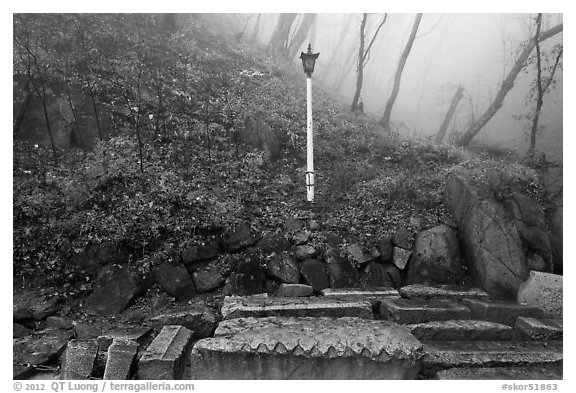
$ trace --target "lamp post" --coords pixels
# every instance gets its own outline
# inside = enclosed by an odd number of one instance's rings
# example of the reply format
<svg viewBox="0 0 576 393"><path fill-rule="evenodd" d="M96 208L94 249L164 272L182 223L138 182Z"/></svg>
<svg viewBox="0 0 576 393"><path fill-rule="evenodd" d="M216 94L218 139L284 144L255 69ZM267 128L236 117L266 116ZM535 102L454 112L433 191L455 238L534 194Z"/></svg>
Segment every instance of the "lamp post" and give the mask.
<svg viewBox="0 0 576 393"><path fill-rule="evenodd" d="M316 60L320 53L312 54L311 44L309 44L307 53L301 52L300 58L302 61L304 72L307 76L307 161L306 176L307 198L308 202L314 202L314 174L313 151L313 131L312 108L312 81L311 77L314 70Z"/></svg>

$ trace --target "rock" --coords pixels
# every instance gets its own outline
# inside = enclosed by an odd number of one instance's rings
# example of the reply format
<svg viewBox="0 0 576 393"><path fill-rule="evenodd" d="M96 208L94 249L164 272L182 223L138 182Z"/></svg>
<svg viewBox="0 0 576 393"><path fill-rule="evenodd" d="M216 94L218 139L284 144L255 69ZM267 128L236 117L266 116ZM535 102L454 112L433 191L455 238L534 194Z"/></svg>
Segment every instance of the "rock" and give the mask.
<svg viewBox="0 0 576 393"><path fill-rule="evenodd" d="M409 226L415 230L416 231L421 231L423 227L423 219L417 216L411 216L409 220Z"/></svg>
<svg viewBox="0 0 576 393"><path fill-rule="evenodd" d="M383 287L394 287L394 284L388 275L383 266L375 262L370 262L364 270L362 277L362 288Z"/></svg>
<svg viewBox="0 0 576 393"><path fill-rule="evenodd" d="M305 297L312 296L313 292L313 288L309 285L299 284L281 284L275 292L275 296L282 297Z"/></svg>
<svg viewBox="0 0 576 393"><path fill-rule="evenodd" d="M130 254L130 250L126 247L111 243L105 243L103 244L90 244L83 250L79 253L74 253L70 260L72 264L79 267L91 275L97 274L104 266L108 266L114 264L125 264L129 262Z"/></svg>
<svg viewBox="0 0 576 393"><path fill-rule="evenodd" d="M548 230L548 226L544 210L532 199L526 195L514 192L510 199L506 200L504 203L505 208L510 212L514 219L522 221L529 227L535 227L545 231Z"/></svg>
<svg viewBox="0 0 576 393"><path fill-rule="evenodd" d="M402 278L400 270L394 265L390 264L384 264L383 267L384 271L391 281L393 287L396 288L400 288L402 285Z"/></svg>
<svg viewBox="0 0 576 393"><path fill-rule="evenodd" d="M422 344L402 328L393 323L355 318L246 318L225 321L220 324L214 337L198 341L192 349L192 374L194 379L278 379L412 379L417 375L422 355Z"/></svg>
<svg viewBox="0 0 576 393"><path fill-rule="evenodd" d="M80 340L91 339L98 337L102 333L103 329L101 327L88 323L76 323L73 328L73 332L76 338Z"/></svg>
<svg viewBox="0 0 576 393"><path fill-rule="evenodd" d="M153 325L158 330L167 325L181 325L192 331L195 339L207 337L211 336L217 324L217 318L213 311L204 305L196 305L191 307L187 307L165 313L151 318L150 321Z"/></svg>
<svg viewBox="0 0 576 393"><path fill-rule="evenodd" d="M271 279L267 279L265 283L265 292L268 294L275 294L281 284ZM290 285L298 285L296 284L287 284Z"/></svg>
<svg viewBox="0 0 576 393"><path fill-rule="evenodd" d="M43 335L32 335L13 340L13 379L23 379L29 374L34 371L36 365L37 366L49 364L57 360L64 350L68 342L72 337L72 332L58 329L49 330Z"/></svg>
<svg viewBox="0 0 576 393"><path fill-rule="evenodd" d="M353 268L353 267L348 260L343 258L339 255L338 251L330 247L324 254L324 258L326 265L331 289L332 288L346 288L358 286L359 282L359 275L357 270Z"/></svg>
<svg viewBox="0 0 576 393"><path fill-rule="evenodd" d="M325 270L324 264L314 259L307 259L301 264L300 271L305 283L306 283L312 287L315 293L320 293L320 291L328 287L329 287L329 279L328 275Z"/></svg>
<svg viewBox="0 0 576 393"><path fill-rule="evenodd" d="M540 367L510 366L508 367L494 367L452 368L437 372L436 377L439 380L502 380L506 381L515 380L562 380L562 369L557 367L556 369L548 367Z"/></svg>
<svg viewBox="0 0 576 393"><path fill-rule="evenodd" d="M401 287L399 290L400 295L404 298L411 299L424 299L460 301L464 299L480 299L489 300L489 295L485 292L477 288L465 288L447 285L431 286L427 286L416 284Z"/></svg>
<svg viewBox="0 0 576 393"><path fill-rule="evenodd" d="M552 247L550 241L550 237L549 233L543 231L538 228L532 227L528 227L520 221L513 221L519 233L527 253L527 263L530 264L530 256L534 261L534 254L538 255L544 265L544 269L530 269L533 270L537 270L541 271L552 272L554 268L553 263L553 256Z"/></svg>
<svg viewBox="0 0 576 393"><path fill-rule="evenodd" d="M538 254L528 254L527 257L527 265L530 270L533 271L547 272L551 270L550 269L548 265L542 256Z"/></svg>
<svg viewBox="0 0 576 393"><path fill-rule="evenodd" d="M537 307L523 305L513 302L497 301L478 299L465 299L461 302L469 308L473 319L492 321L508 325L509 326L514 326L517 318L520 317L534 317L539 318L542 314L542 310Z"/></svg>
<svg viewBox="0 0 576 393"><path fill-rule="evenodd" d="M388 236L383 236L378 242L377 249L380 254L380 255L379 259L383 262L388 262L392 261L393 253L392 237Z"/></svg>
<svg viewBox="0 0 576 393"><path fill-rule="evenodd" d="M365 253L360 245L356 243L350 245L346 248L346 252L348 256L351 263L355 266L361 266L371 261L373 259L369 254Z"/></svg>
<svg viewBox="0 0 576 393"><path fill-rule="evenodd" d="M82 380L89 379L92 375L93 370L98 352L98 347L93 340L71 340L68 344L61 361L61 370L60 379L69 380Z"/></svg>
<svg viewBox="0 0 576 393"><path fill-rule="evenodd" d="M311 231L317 231L321 229L321 225L315 220L311 219L308 222L308 226Z"/></svg>
<svg viewBox="0 0 576 393"><path fill-rule="evenodd" d="M139 345L135 342L127 339L114 339L112 344L109 346L103 378L105 380L129 380L133 369L135 360Z"/></svg>
<svg viewBox="0 0 576 393"><path fill-rule="evenodd" d="M217 257L219 252L219 246L217 242L210 242L203 245L197 245L189 248L183 251L181 255L182 260L185 265L192 264L199 262L213 259Z"/></svg>
<svg viewBox="0 0 576 393"><path fill-rule="evenodd" d="M29 306L33 319L38 321L43 320L49 316L56 314L58 311L56 299L54 298L48 300L40 298L32 301Z"/></svg>
<svg viewBox="0 0 576 393"><path fill-rule="evenodd" d="M65 318L55 316L51 316L46 318L46 325L49 327L68 330L73 328L74 327L73 322Z"/></svg>
<svg viewBox="0 0 576 393"><path fill-rule="evenodd" d="M31 334L32 330L24 326L17 323L13 322L13 337L15 338L19 338L27 336Z"/></svg>
<svg viewBox="0 0 576 393"><path fill-rule="evenodd" d="M256 253L252 252L246 254L245 258L237 264L234 270L229 277L231 289L231 293L237 295L250 295L264 292L264 285L266 277L263 268L262 270L260 259Z"/></svg>
<svg viewBox="0 0 576 393"><path fill-rule="evenodd" d="M235 134L235 138L243 143L263 151L267 161L275 161L280 158L281 148L281 143L280 138L268 125L265 120L267 115L259 111L247 115L244 119L244 126L237 129Z"/></svg>
<svg viewBox="0 0 576 393"><path fill-rule="evenodd" d="M288 252L283 251L277 255L267 262L267 273L271 276L281 281L281 282L295 284L299 282L300 277L300 273L296 259L291 256Z"/></svg>
<svg viewBox="0 0 576 393"><path fill-rule="evenodd" d="M225 232L221 240L221 243L224 250L228 252L234 252L253 245L255 244L257 240L251 233L250 228L246 223L239 223L234 230Z"/></svg>
<svg viewBox="0 0 576 393"><path fill-rule="evenodd" d="M128 324L138 324L143 322L146 318L146 314L143 310L136 308L132 308L134 309L129 309L123 312L122 315L121 322Z"/></svg>
<svg viewBox="0 0 576 393"><path fill-rule="evenodd" d="M208 267L194 272L192 278L198 293L204 293L218 288L222 286L226 280L219 271L212 267Z"/></svg>
<svg viewBox="0 0 576 393"><path fill-rule="evenodd" d="M518 293L517 300L519 303L538 307L544 311L546 317L551 318L562 319L563 313L563 276L535 271L531 271L528 280L521 284Z"/></svg>
<svg viewBox="0 0 576 393"><path fill-rule="evenodd" d="M300 245L293 247L292 251L294 256L299 260L303 260L310 259L316 256L317 254L317 250L313 247L309 245Z"/></svg>
<svg viewBox="0 0 576 393"><path fill-rule="evenodd" d="M559 341L563 340L563 325L562 320L552 319L540 319L524 317L518 317L514 328L517 333L518 339L523 340L542 340L549 341L554 340Z"/></svg>
<svg viewBox="0 0 576 393"><path fill-rule="evenodd" d="M187 350L192 338L192 332L186 328L181 326L172 325L170 326L164 326L162 330L149 346L141 358L138 365L138 379L143 380L175 380L182 379L188 358Z"/></svg>
<svg viewBox="0 0 576 393"><path fill-rule="evenodd" d="M168 262L166 262L154 269L152 273L153 279L169 294L175 297L179 300L188 300L192 298L196 295L194 284L184 265L176 266Z"/></svg>
<svg viewBox="0 0 576 393"><path fill-rule="evenodd" d="M29 308L29 303L23 304L16 304L16 302L13 306L13 321L16 322L23 322L28 321L32 319L32 314Z"/></svg>
<svg viewBox="0 0 576 393"><path fill-rule="evenodd" d="M104 334L99 336L96 341L98 345L98 349L103 352L107 351L109 347L115 340L126 341L132 341L140 345L142 345L149 339L152 332L151 328L143 327L136 327L134 328L115 328Z"/></svg>
<svg viewBox="0 0 576 393"><path fill-rule="evenodd" d="M512 299L516 296L520 283L528 278L529 273L525 260L525 256L520 237L517 230L508 218L502 206L491 200L483 200L478 196L478 192L461 178L452 175L448 177L444 197L444 202L447 208L451 212L458 224L458 234L462 248L463 256L466 260L469 267L469 273L475 285L496 297Z"/></svg>
<svg viewBox="0 0 576 393"><path fill-rule="evenodd" d="M416 299L385 299L381 301L380 312L383 318L401 324L411 324L434 321L455 320L463 320L470 319L470 310L465 306L452 302L444 300L433 300L427 301Z"/></svg>
<svg viewBox="0 0 576 393"><path fill-rule="evenodd" d="M357 288L336 288L338 289L329 288L325 289L320 293L327 298L332 298L349 301L368 301L371 305L373 310L379 310L382 299L398 298L400 297L396 289L389 287L374 287L365 289Z"/></svg>
<svg viewBox="0 0 576 393"><path fill-rule="evenodd" d="M463 275L460 263L458 240L456 232L446 225L442 225L420 232L416 237L415 243L407 274L407 283L432 284L455 284L461 281Z"/></svg>
<svg viewBox="0 0 576 393"><path fill-rule="evenodd" d="M405 227L400 227L395 233L392 239L393 244L398 247L408 250L412 250L414 239L412 232Z"/></svg>
<svg viewBox="0 0 576 393"><path fill-rule="evenodd" d="M412 252L402 248L398 247L393 247L393 257L392 259L394 264L398 269L403 270L404 270L406 266L407 266L411 256L412 256Z"/></svg>
<svg viewBox="0 0 576 393"><path fill-rule="evenodd" d="M300 245L304 244L309 240L310 236L309 232L304 231L300 231L295 233L292 237L292 242L296 245Z"/></svg>
<svg viewBox="0 0 576 393"><path fill-rule="evenodd" d="M513 339L513 329L509 326L493 322L473 320L446 320L442 321L433 321L406 325L406 328L418 339L422 341L500 341Z"/></svg>
<svg viewBox="0 0 576 393"><path fill-rule="evenodd" d="M256 247L259 248L266 253L279 252L288 250L291 246L290 241L280 234L271 234L264 237L257 243Z"/></svg>
<svg viewBox="0 0 576 393"><path fill-rule="evenodd" d="M290 298L249 296L251 297L225 297L221 311L223 320L246 317L288 316L301 317L324 317L339 318L348 316L369 319L373 319L372 309L371 304L367 301L349 301L324 297L325 298L312 297Z"/></svg>
<svg viewBox="0 0 576 393"><path fill-rule="evenodd" d="M138 297L142 291L142 285L140 280L137 275L125 267L117 265L105 266L97 277L92 293L88 296L86 304L88 310L102 315L111 315L118 314L128 307L130 303Z"/></svg>
<svg viewBox="0 0 576 393"><path fill-rule="evenodd" d="M327 245L332 248L337 249L339 245L343 243L343 241L342 237L331 232L322 232L322 236L324 237L324 240Z"/></svg>
<svg viewBox="0 0 576 393"><path fill-rule="evenodd" d="M304 226L302 221L296 218L291 217L291 218L286 219L284 223L284 230L288 232L294 232L299 230L303 228L303 226Z"/></svg>

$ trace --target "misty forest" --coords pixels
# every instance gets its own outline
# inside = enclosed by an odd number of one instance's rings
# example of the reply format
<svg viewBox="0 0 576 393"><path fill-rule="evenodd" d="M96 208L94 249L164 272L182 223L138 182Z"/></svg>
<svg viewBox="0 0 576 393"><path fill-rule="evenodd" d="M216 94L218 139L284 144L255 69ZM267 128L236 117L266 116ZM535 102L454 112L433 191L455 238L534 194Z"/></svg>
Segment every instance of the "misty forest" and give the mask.
<svg viewBox="0 0 576 393"><path fill-rule="evenodd" d="M554 379L562 379L563 169L563 14L166 14L13 14L13 378L20 379ZM459 360L455 342L475 360ZM485 354L502 353L497 360Z"/></svg>

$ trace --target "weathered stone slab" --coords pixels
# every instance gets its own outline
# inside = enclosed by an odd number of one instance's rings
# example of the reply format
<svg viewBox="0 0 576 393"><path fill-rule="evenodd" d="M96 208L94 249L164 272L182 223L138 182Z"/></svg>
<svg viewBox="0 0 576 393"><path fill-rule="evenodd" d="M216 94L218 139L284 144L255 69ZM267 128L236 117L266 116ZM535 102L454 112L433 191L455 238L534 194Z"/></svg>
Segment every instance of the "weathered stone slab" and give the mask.
<svg viewBox="0 0 576 393"><path fill-rule="evenodd" d="M490 367L468 368L455 368L439 371L436 375L439 380L562 380L562 371L561 367L529 367L515 366L513 367Z"/></svg>
<svg viewBox="0 0 576 393"><path fill-rule="evenodd" d="M563 327L562 320L545 319L541 319L522 317L518 317L514 328L517 334L520 339L539 340L563 340Z"/></svg>
<svg viewBox="0 0 576 393"><path fill-rule="evenodd" d="M434 299L438 300L442 299L454 301L457 301L465 299L489 299L489 294L479 288L464 288L450 285L428 286L417 284L413 284L400 288L399 291L400 295L404 298L413 299Z"/></svg>
<svg viewBox="0 0 576 393"><path fill-rule="evenodd" d="M371 304L366 301L350 301L338 299L331 299L324 297L296 298L266 297L249 296L251 297L225 297L223 305L221 309L221 313L224 320L229 319L245 317L289 316L296 317L330 317L334 318L345 317L356 317L368 319L372 319L373 317Z"/></svg>
<svg viewBox="0 0 576 393"><path fill-rule="evenodd" d="M470 319L470 310L465 306L445 300L434 301L434 300L427 301L416 299L385 299L381 301L380 312L383 318L392 321L403 324L410 324L434 321L452 320L450 319L461 320Z"/></svg>
<svg viewBox="0 0 576 393"><path fill-rule="evenodd" d="M184 373L184 369L186 365L186 360L187 348L191 341L192 333L189 329L181 326L172 325L170 326L164 326L162 330L149 346L139 362L138 369L138 379L153 380L170 380L181 379Z"/></svg>
<svg viewBox="0 0 576 393"><path fill-rule="evenodd" d="M281 284L276 291L274 295L281 297L307 297L312 296L313 292L313 288L311 286L302 284Z"/></svg>
<svg viewBox="0 0 576 393"><path fill-rule="evenodd" d="M517 318L522 316L527 317L533 317L538 318L542 315L542 311L538 307L521 305L517 303L512 302L471 299L466 299L462 302L469 308L471 312L472 319L484 320L496 322L505 324L509 326L514 326Z"/></svg>
<svg viewBox="0 0 576 393"><path fill-rule="evenodd" d="M210 308L203 306L195 306L176 310L158 315L150 319L154 327L158 329L168 325L180 325L185 327L193 332L194 338L204 338L212 335L217 323L217 319L215 314Z"/></svg>
<svg viewBox="0 0 576 393"><path fill-rule="evenodd" d="M563 276L549 273L531 271L528 280L521 284L518 292L517 301L522 304L536 306L542 309L545 315L549 318L553 318L562 319L563 313Z"/></svg>
<svg viewBox="0 0 576 393"><path fill-rule="evenodd" d="M98 345L92 340L71 340L68 344L62 358L60 379L67 380L81 380L88 379L92 374L95 362L98 352Z"/></svg>
<svg viewBox="0 0 576 393"><path fill-rule="evenodd" d="M21 379L34 370L34 366L44 365L56 360L64 351L68 342L72 337L73 333L69 331L57 329L53 329L48 331L41 335L33 335L18 339L13 339L13 379Z"/></svg>
<svg viewBox="0 0 576 393"><path fill-rule="evenodd" d="M442 369L458 367L494 367L520 365L524 366L531 365L544 365L561 364L563 360L562 344L557 342L543 343L538 342L484 341L432 341L424 344L424 350L426 354L424 358L424 368L428 370L433 369Z"/></svg>
<svg viewBox="0 0 576 393"><path fill-rule="evenodd" d="M406 330L394 323L356 318L287 318L270 317L266 318L244 318L225 321L220 324L214 337L198 341L192 351L192 376L196 379L410 379L416 376L422 354L421 350L422 344Z"/></svg>
<svg viewBox="0 0 576 393"><path fill-rule="evenodd" d="M133 341L141 345L149 338L152 331L150 328L115 328L106 333L102 335L98 336L97 341L99 351L107 351L109 347L113 342L113 340L128 340Z"/></svg>
<svg viewBox="0 0 576 393"><path fill-rule="evenodd" d="M391 287L376 287L374 288L327 288L321 292L322 295L330 298L334 298L351 301L368 301L372 304L373 310L379 310L380 304L383 299L399 298L400 297L397 290Z"/></svg>
<svg viewBox="0 0 576 393"><path fill-rule="evenodd" d="M106 380L127 380L130 378L139 345L134 341L127 339L114 339L112 344L109 346L107 356L106 364L103 379Z"/></svg>
<svg viewBox="0 0 576 393"><path fill-rule="evenodd" d="M421 341L439 341L462 340L474 341L483 340L487 341L494 340L513 340L513 329L509 326L493 322L473 320L448 320L446 321L435 321L406 325L413 335Z"/></svg>

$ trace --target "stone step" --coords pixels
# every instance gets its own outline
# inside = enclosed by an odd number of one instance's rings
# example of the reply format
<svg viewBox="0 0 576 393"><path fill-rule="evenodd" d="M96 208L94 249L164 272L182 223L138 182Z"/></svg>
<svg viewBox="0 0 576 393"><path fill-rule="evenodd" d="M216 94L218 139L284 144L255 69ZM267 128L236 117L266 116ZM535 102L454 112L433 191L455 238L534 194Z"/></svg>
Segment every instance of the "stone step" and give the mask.
<svg viewBox="0 0 576 393"><path fill-rule="evenodd" d="M368 319L373 319L372 308L370 302L366 301L346 300L324 297L266 297L255 295L257 296L235 297L225 297L221 310L223 320L238 318L249 317L263 317L274 316L297 317L329 317L333 318L346 317L356 317Z"/></svg>
<svg viewBox="0 0 576 393"><path fill-rule="evenodd" d="M98 352L98 347L95 341L91 340L73 340L69 341L61 361L61 370L60 379L69 380L85 380L90 378L92 374Z"/></svg>
<svg viewBox="0 0 576 393"><path fill-rule="evenodd" d="M471 313L472 319L484 320L496 322L508 325L509 326L514 326L518 317L528 317L539 318L542 314L542 310L535 306L522 305L514 302L499 301L491 300L466 299L461 302L470 309Z"/></svg>
<svg viewBox="0 0 576 393"><path fill-rule="evenodd" d="M515 326L515 330L518 338L526 340L563 340L563 325L562 320L556 319L540 319L524 317L518 317Z"/></svg>
<svg viewBox="0 0 576 393"><path fill-rule="evenodd" d="M470 319L470 311L467 307L451 301L443 300L400 299L383 299L379 308L383 319L389 320L401 324L413 324L433 321L454 320L463 320Z"/></svg>
<svg viewBox="0 0 576 393"><path fill-rule="evenodd" d="M399 298L400 296L397 289L390 287L375 287L373 288L327 288L321 291L321 295L331 298L356 301L369 301L372 305L373 309L378 310L382 299Z"/></svg>
<svg viewBox="0 0 576 393"><path fill-rule="evenodd" d="M519 366L513 367L490 367L468 368L453 368L437 372L436 377L440 380L561 380L563 373L561 367L537 366L529 367ZM514 390L514 385L510 384L510 390Z"/></svg>
<svg viewBox="0 0 576 393"><path fill-rule="evenodd" d="M106 380L129 380L134 365L134 361L139 347L138 343L129 339L120 339L116 338L108 348L106 363L103 379Z"/></svg>
<svg viewBox="0 0 576 393"><path fill-rule="evenodd" d="M562 342L549 342L545 343L539 342L493 341L431 341L424 343L424 350L425 354L423 366L423 374L432 374L442 369L480 367L540 366L554 366L561 365L563 361Z"/></svg>
<svg viewBox="0 0 576 393"><path fill-rule="evenodd" d="M221 322L215 333L215 337L200 340L193 346L191 358L191 374L193 379L366 379L412 379L417 375L422 357L422 344L404 328L392 322L350 317L334 318L323 318L266 317L232 319Z"/></svg>
<svg viewBox="0 0 576 393"><path fill-rule="evenodd" d="M493 322L473 320L449 320L445 321L435 321L406 325L413 335L421 341L455 341L462 340L469 341L512 340L514 336L514 330L509 326Z"/></svg>
<svg viewBox="0 0 576 393"><path fill-rule="evenodd" d="M464 299L480 299L489 300L489 294L478 288L466 288L449 285L427 286L416 284L401 287L398 291L403 298L412 299L428 299L443 300L460 301Z"/></svg>
<svg viewBox="0 0 576 393"><path fill-rule="evenodd" d="M184 374L187 360L187 349L191 341L192 336L192 332L188 329L182 326L174 325L168 325L163 327L158 336L154 339L141 358L138 364L138 379L153 380L174 380L181 379Z"/></svg>

